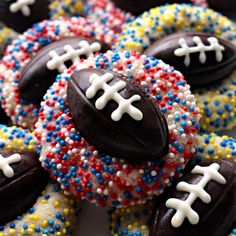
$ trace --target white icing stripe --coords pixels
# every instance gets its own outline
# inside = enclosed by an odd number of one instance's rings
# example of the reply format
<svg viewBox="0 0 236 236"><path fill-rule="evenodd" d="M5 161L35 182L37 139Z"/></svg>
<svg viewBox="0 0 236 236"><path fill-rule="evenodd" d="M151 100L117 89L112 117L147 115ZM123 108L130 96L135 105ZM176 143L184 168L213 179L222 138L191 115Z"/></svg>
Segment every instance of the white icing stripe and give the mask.
<svg viewBox="0 0 236 236"><path fill-rule="evenodd" d="M126 83L124 81L120 81L111 86L106 83L110 81L113 79L113 75L111 73L107 73L100 77L96 74L92 74L89 80L91 86L87 89L86 94L86 98L90 99L94 97L98 91L102 89L104 92L102 96L96 100L95 107L99 110L100 110L104 109L107 104L110 100L117 102L118 106L116 110L112 112L111 116L112 120L117 121L118 121L122 118L123 114L127 113L129 115L135 120L140 121L143 117L143 116L142 112L131 104L132 102L141 100L141 97L138 95L134 95L130 98L128 99L124 99L118 92L122 90L126 87Z"/></svg>
<svg viewBox="0 0 236 236"><path fill-rule="evenodd" d="M174 52L175 56L176 56L180 57L185 56L184 63L187 68L190 64L191 63L190 58L190 54L194 53L199 52L199 59L200 63L204 64L206 61L206 52L209 51L215 51L215 54L217 62L218 62L222 61L223 57L223 55L222 51L226 50L225 49L222 45L219 44L218 39L214 37L210 37L207 39L210 44L211 45L204 45L200 37L196 36L194 36L192 40L195 44L196 42L196 46L192 47L189 47L187 44L186 40L183 38L182 37L179 41L179 45L182 47L177 49Z"/></svg>
<svg viewBox="0 0 236 236"><path fill-rule="evenodd" d="M14 176L14 171L10 166L10 164L19 162L20 160L21 162L21 158L20 154L14 154L10 156L5 158L1 155L0 156L0 170L2 170L3 174L8 178L10 178Z"/></svg>
<svg viewBox="0 0 236 236"><path fill-rule="evenodd" d="M198 184L190 184L185 182L181 182L177 185L176 189L179 191L189 192L190 193L187 199L184 201L174 198L169 199L166 203L166 207L176 209L176 212L171 221L172 226L176 228L181 226L185 218L187 218L191 224L197 224L199 221L199 215L190 207L198 197L206 204L211 202L211 196L203 188L212 180L220 184L225 184L226 182L225 178L221 175L218 171L220 167L218 163L214 163L207 167L196 166L191 173L196 174L202 174L203 177Z"/></svg>
<svg viewBox="0 0 236 236"><path fill-rule="evenodd" d="M15 13L19 11L21 11L22 14L26 17L30 16L31 12L29 6L29 5L33 5L35 2L35 0L17 0L17 1L11 4L9 8L10 12Z"/></svg>
<svg viewBox="0 0 236 236"><path fill-rule="evenodd" d="M87 41L83 40L84 41L80 41L78 44L80 48L76 50L69 45L65 45L64 48L65 54L59 56L56 51L50 51L49 53L49 57L52 59L47 62L47 68L50 70L54 70L56 69L61 73L65 70L67 69L65 62L70 61L72 61L72 63L75 63L80 61L80 57L81 55L85 55L87 57L91 56L95 53L93 52L97 52L101 50L101 46L100 43L96 42L95 42L90 45Z"/></svg>

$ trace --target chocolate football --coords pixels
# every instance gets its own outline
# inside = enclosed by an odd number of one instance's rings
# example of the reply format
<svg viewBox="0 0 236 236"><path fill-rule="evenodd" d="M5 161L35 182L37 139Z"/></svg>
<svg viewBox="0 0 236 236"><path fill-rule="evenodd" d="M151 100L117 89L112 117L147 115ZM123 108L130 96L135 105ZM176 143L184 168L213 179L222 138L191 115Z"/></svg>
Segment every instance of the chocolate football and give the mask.
<svg viewBox="0 0 236 236"><path fill-rule="evenodd" d="M48 9L49 1L47 0L24 0L26 1L18 0L0 0L0 19L4 24L18 32L23 32L32 26L33 24L41 21L48 18Z"/></svg>
<svg viewBox="0 0 236 236"><path fill-rule="evenodd" d="M103 153L111 155L117 158L125 159L128 161L146 161L160 158L168 153L168 129L166 121L159 108L151 96L139 85L133 80L129 79L125 76L114 72L101 69L83 69L73 73L68 83L67 95L67 99L72 117L78 129L87 141L97 149Z"/></svg>
<svg viewBox="0 0 236 236"><path fill-rule="evenodd" d="M191 1L189 0L135 0L137 1L129 0L112 0L115 4L115 5L123 10L130 12L136 15L138 15L152 8L159 6L164 5L167 3L171 4L176 3L191 3Z"/></svg>
<svg viewBox="0 0 236 236"><path fill-rule="evenodd" d="M228 42L220 38L206 33L192 32L186 33L175 33L157 41L150 46L144 53L162 60L167 63L173 66L183 74L190 85L194 87L201 87L227 78L236 68L236 50L234 46Z"/></svg>
<svg viewBox="0 0 236 236"><path fill-rule="evenodd" d="M35 56L33 56L28 64L23 68L18 87L21 98L25 99L31 103L38 105L41 101L48 88L52 85L55 80L56 76L61 73L67 68L71 66L73 62L79 61L80 59L85 58L93 53L100 52L104 52L111 48L106 44L94 38L87 38L80 36L77 37L70 37L59 40L49 44L38 51Z"/></svg>
<svg viewBox="0 0 236 236"><path fill-rule="evenodd" d="M38 160L38 156L34 152L28 151L11 151L1 150L0 153L0 225L3 225L13 219L17 216L23 213L31 207L34 203L45 187L49 179L47 172L44 171L40 164Z"/></svg>
<svg viewBox="0 0 236 236"><path fill-rule="evenodd" d="M236 200L235 196L236 182L236 164L234 160L226 159L222 159L214 162L210 161L203 161L199 166L195 166L192 171L182 177L176 187L172 186L170 192L166 195L165 200L158 204L155 210L154 209L153 219L150 225L150 236L200 236L224 236L229 235L232 230L236 217Z"/></svg>

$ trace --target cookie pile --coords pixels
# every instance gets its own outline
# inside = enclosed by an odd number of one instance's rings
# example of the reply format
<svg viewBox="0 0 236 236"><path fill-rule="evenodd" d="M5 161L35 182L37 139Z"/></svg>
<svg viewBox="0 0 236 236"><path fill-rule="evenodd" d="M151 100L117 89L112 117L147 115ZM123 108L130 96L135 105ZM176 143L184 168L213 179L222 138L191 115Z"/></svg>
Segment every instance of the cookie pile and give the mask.
<svg viewBox="0 0 236 236"><path fill-rule="evenodd" d="M83 1L49 0L0 0L0 209L0 236L41 235L73 235L80 213L82 200L100 207L107 207L111 234L117 236L200 236L236 236L236 201L235 197L236 139L221 134L231 131L236 125L236 45L235 4L230 0L223 4L218 0L136 0L89 0Z"/></svg>

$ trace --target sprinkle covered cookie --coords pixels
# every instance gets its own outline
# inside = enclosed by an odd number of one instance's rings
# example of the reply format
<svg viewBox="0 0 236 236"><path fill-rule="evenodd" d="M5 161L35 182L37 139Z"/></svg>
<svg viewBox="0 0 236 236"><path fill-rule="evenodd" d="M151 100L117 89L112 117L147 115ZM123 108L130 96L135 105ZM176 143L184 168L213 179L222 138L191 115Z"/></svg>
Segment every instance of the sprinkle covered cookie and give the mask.
<svg viewBox="0 0 236 236"><path fill-rule="evenodd" d="M126 208L116 209L109 211L112 235L140 235L144 236L157 235L189 235L189 231L193 235L219 235L223 236L231 235L235 235L235 229L233 229L235 221L234 217L235 213L235 201L233 190L235 187L235 159L236 155L235 150L236 141L226 136L220 137L214 134L206 135L199 136L198 144L199 142L198 151L195 157L196 164L185 170L182 178L174 185L168 189L159 197L143 205L138 205ZM203 187L204 194L199 192L195 187L199 188ZM192 207L187 205L185 201L193 203ZM187 209L183 212L181 209ZM192 192L195 190L196 195ZM225 188L224 192L221 188ZM216 198L220 196L216 202Z"/></svg>
<svg viewBox="0 0 236 236"><path fill-rule="evenodd" d="M42 103L35 132L40 144L38 148L40 152L40 159L44 168L48 170L54 179L61 183L65 192L74 194L79 199L86 199L91 202L104 206L125 206L144 202L148 199L163 192L163 188L170 185L173 179L178 176L195 151L195 137L199 129L199 115L195 100L181 74L161 61L135 53L124 52L120 53L110 51L106 53L97 55L77 64L58 77L56 81L46 94ZM104 89L104 93L99 92Z"/></svg>
<svg viewBox="0 0 236 236"><path fill-rule="evenodd" d="M217 131L231 129L235 124L235 71L236 65L235 61L236 27L233 22L212 10L187 4L173 4L152 9L139 17L131 23L126 25L118 40L117 48L127 50L136 50L148 55L160 59L173 66L178 70L182 72L192 87L192 91L196 96L198 105L202 116L201 123L203 129L209 131Z"/></svg>
<svg viewBox="0 0 236 236"><path fill-rule="evenodd" d="M61 0L54 1L40 0L9 0L11 1L4 0L0 0L0 20L3 24L17 32L23 32L29 28L35 23L39 22L50 17L54 18L59 16L64 17L80 16L83 12L83 1L77 1L71 0L67 1Z"/></svg>
<svg viewBox="0 0 236 236"><path fill-rule="evenodd" d="M2 105L7 115L12 119L13 123L26 128L33 129L36 120L38 116L38 108L47 90L54 81L57 75L74 63L82 59L89 57L98 52L105 52L115 41L113 32L96 22L93 22L81 17L79 18L61 18L53 20L47 20L33 26L34 27L18 37L7 49L0 66L0 90L2 97Z"/></svg>
<svg viewBox="0 0 236 236"><path fill-rule="evenodd" d="M53 183L49 183L49 176L43 169L38 161L38 157L35 151L36 141L35 136L28 131L15 127L7 127L0 124L0 201L0 236L13 235L70 235L74 226L79 207L75 202L64 195L57 184Z"/></svg>
<svg viewBox="0 0 236 236"><path fill-rule="evenodd" d="M21 33L32 27L33 24L49 18L68 17L78 16L83 15L84 10L84 6L83 1L67 0L68 1L62 0L51 1L41 0L13 0L9 1L5 0L1 0L0 3L0 58L1 58L7 45L9 45L18 35L17 31Z"/></svg>

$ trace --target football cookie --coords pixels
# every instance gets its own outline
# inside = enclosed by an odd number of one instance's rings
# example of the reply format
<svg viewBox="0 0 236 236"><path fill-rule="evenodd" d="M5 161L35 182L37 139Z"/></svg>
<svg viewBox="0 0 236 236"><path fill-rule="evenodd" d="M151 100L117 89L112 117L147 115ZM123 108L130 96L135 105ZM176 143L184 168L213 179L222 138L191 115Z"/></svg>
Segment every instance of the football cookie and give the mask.
<svg viewBox="0 0 236 236"><path fill-rule="evenodd" d="M8 45L16 38L18 34L17 32L23 32L32 26L33 24L48 18L69 17L83 15L84 9L84 5L83 1L69 0L55 0L51 1L45 0L1 0L0 3L0 58L2 57L5 49L7 45Z"/></svg>
<svg viewBox="0 0 236 236"><path fill-rule="evenodd" d="M79 16L83 11L83 1L79 1L71 0L67 1L63 0L50 1L46 0L0 0L0 20L3 24L17 32L23 32L29 28L35 23L39 22L50 17L54 18L59 16L66 17Z"/></svg>
<svg viewBox="0 0 236 236"><path fill-rule="evenodd" d="M47 20L33 26L34 27L18 37L7 49L0 66L0 89L2 97L2 106L7 114L12 120L14 124L33 130L35 122L38 116L38 109L43 97L47 90L54 81L58 73L62 73L64 69L84 58L90 57L94 54L107 51L114 42L113 32L96 22L93 22L81 17L79 18L61 18L54 20Z"/></svg>
<svg viewBox="0 0 236 236"><path fill-rule="evenodd" d="M118 39L117 49L136 50L145 54L159 58L172 65L177 69L182 72L192 87L192 92L196 95L198 108L199 106L202 117L201 121L201 126L204 130L211 131L217 131L229 129L235 126L236 117L235 102L235 69L236 65L235 61L236 27L234 23L221 15L209 9L185 4L174 4L167 6L159 7L146 12L141 16L131 23L124 26L123 32Z"/></svg>
<svg viewBox="0 0 236 236"><path fill-rule="evenodd" d="M107 53L94 56L74 65L64 73L58 76L56 81L47 92L41 105L38 122L36 124L35 134L39 141L40 159L44 168L48 170L53 178L61 184L66 193L71 193L79 199L85 199L93 203L103 206L114 206L118 207L132 205L136 203L142 203L156 195L162 193L164 188L170 185L173 179L177 177L195 151L195 137L199 129L199 111L195 103L195 99L181 74L159 60L135 53L107 51Z"/></svg>
<svg viewBox="0 0 236 236"><path fill-rule="evenodd" d="M0 236L15 235L56 235L70 235L74 226L79 207L75 202L64 195L57 184L53 183L49 183L49 177L47 173L41 166L35 149L36 143L36 139L29 131L14 127L7 127L0 124L0 203Z"/></svg>
<svg viewBox="0 0 236 236"><path fill-rule="evenodd" d="M177 180L175 184L165 191L162 195L151 201L143 205L138 205L131 207L118 209L114 209L109 212L111 225L110 223L112 235L138 235L147 236L166 235L170 236L179 235L207 235L222 236L235 235L235 207L236 203L235 201L234 192L236 181L235 175L236 157L235 149L236 143L234 139L225 136L221 137L211 133L211 135L202 135L198 141L199 144L198 151L195 157L195 163L188 167L184 172L183 177Z"/></svg>

